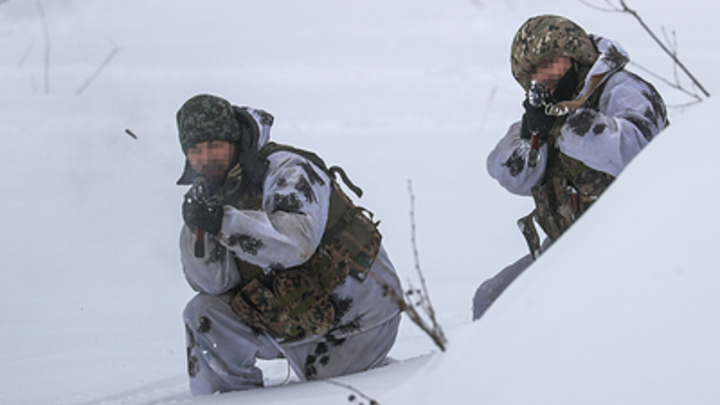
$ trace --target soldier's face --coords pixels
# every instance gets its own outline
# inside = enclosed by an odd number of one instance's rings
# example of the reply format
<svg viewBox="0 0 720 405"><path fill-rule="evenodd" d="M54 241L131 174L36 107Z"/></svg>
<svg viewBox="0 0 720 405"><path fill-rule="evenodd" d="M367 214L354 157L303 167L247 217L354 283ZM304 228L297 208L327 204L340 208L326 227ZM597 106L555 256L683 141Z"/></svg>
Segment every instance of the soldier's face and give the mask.
<svg viewBox="0 0 720 405"><path fill-rule="evenodd" d="M209 181L220 181L232 164L235 154L235 146L231 143L227 141L212 141L199 143L189 148L187 152L187 157L193 169L197 172L205 175Z"/></svg>
<svg viewBox="0 0 720 405"><path fill-rule="evenodd" d="M563 56L559 56L537 67L531 78L533 81L546 84L548 88L551 92L555 90L559 81L572 66L572 63L570 58Z"/></svg>

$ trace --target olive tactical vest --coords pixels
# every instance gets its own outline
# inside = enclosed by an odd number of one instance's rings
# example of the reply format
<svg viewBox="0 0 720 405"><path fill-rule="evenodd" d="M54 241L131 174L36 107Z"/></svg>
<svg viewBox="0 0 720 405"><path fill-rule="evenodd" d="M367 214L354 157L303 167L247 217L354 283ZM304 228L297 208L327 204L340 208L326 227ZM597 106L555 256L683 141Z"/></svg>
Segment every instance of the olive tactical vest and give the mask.
<svg viewBox="0 0 720 405"><path fill-rule="evenodd" d="M531 189L532 195L536 206L535 210L528 215L518 220L518 225L524 236L535 259L541 252L540 239L534 226L533 219L540 225L551 241L557 240L595 201L607 188L616 177L609 174L590 168L580 161L564 154L560 151L555 142L560 133L560 129L564 123L567 116L563 116L558 118L548 137L548 150L546 171L542 181ZM587 100L583 107L598 110L600 97L605 86L604 82Z"/></svg>
<svg viewBox="0 0 720 405"><path fill-rule="evenodd" d="M330 298L331 293L350 276L361 282L365 280L380 248L381 236L371 214L363 208L355 206L335 180L335 175L339 174L347 186L361 197L362 191L350 182L340 167L327 168L324 162L314 153L289 146L269 143L259 151L265 157L279 151L288 151L299 155L311 161L325 172L332 181L328 219L320 245L306 262L296 267L268 272L258 266L235 258L236 263L243 280L243 285L232 292L230 304L233 310L247 324L276 338L292 340L300 338L308 334L322 335L328 332L335 322L335 309ZM239 209L261 209L263 197L262 190L251 190L240 193L241 174L239 167L229 173L225 187L235 191L227 192L223 202Z"/></svg>

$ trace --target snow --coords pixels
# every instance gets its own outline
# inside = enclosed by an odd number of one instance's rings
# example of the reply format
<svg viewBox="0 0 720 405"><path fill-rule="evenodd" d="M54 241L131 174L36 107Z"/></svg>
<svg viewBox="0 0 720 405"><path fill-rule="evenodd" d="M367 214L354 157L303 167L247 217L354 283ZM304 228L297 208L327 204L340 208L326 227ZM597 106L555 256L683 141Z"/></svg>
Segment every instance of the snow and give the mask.
<svg viewBox="0 0 720 405"><path fill-rule="evenodd" d="M218 1L63 0L38 2L11 0L0 3L0 132L6 153L0 163L5 174L0 202L0 283L0 403L60 405L174 403L338 404L347 402L352 390L325 382L280 385L288 373L283 362L263 363L271 388L192 399L187 388L182 308L193 294L182 277L177 250L182 189L174 185L183 163L174 125L175 110L189 97L203 91L271 111L277 119L273 139L315 150L331 164L341 164L366 193L361 202L380 218L386 246L404 281L417 285L410 239L408 179L412 179L420 260L435 305L450 342L443 354L406 318L391 356L398 361L384 368L332 380L358 389L383 404L434 403L451 399L456 403L711 403L720 396L720 334L716 237L720 144L712 121L719 108L714 97L692 107L671 109L671 126L640 154L588 214L507 290L479 322L470 323L470 300L477 286L527 250L514 221L531 210L531 201L509 195L485 174L484 157L520 113L521 90L509 74L509 44L516 29L530 15L548 12L569 16L589 30L620 41L636 63L673 78L672 63L630 16L594 10L576 0L445 1L416 0L341 2L324 0ZM676 31L680 58L711 93L715 94L720 51L716 43L715 5L695 0L684 2L631 0L631 4L654 30ZM653 78L669 105L686 103L688 97ZM44 37L39 4L46 15L50 45L46 94ZM83 86L116 47L119 51L84 90Z"/></svg>

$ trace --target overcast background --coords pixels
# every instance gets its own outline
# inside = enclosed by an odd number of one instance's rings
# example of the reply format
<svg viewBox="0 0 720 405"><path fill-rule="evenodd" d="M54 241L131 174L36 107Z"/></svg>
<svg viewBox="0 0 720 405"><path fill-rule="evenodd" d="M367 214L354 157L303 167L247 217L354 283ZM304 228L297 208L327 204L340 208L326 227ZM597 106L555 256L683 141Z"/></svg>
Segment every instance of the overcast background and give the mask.
<svg viewBox="0 0 720 405"><path fill-rule="evenodd" d="M367 0L362 2L318 0L169 1L11 0L0 3L0 133L4 179L0 191L0 402L18 404L238 403L294 403L306 397L318 404L347 403L345 390L321 383L192 400L187 389L182 309L193 294L182 276L177 249L183 188L174 185L184 165L174 123L175 112L185 100L198 93L214 93L236 104L264 108L276 117L272 139L316 151L330 164L340 164L366 194L359 202L381 219L385 245L405 285L418 284L412 253L408 181L412 179L419 256L440 321L450 337L450 351L444 355L406 318L392 356L405 362L347 379L384 404L433 403L451 396L461 403L568 403L603 401L698 403L718 397L719 382L716 262L718 175L717 105L712 98L694 107L670 109L671 127L636 160L587 216L499 300L482 321L471 324L471 298L478 284L527 252L514 220L532 210L531 200L510 195L485 174L485 157L512 122L520 118L523 92L510 76L509 45L516 30L529 16L553 12L573 19L589 31L620 41L637 63L672 81L674 64L631 16L600 11L572 0ZM717 6L713 2L631 0L631 5L660 36L675 34L680 58L712 94L718 86ZM692 99L633 66L655 84L671 106L683 105ZM268 384L281 383L286 373L283 364L268 364ZM679 73L686 89L693 86Z"/></svg>

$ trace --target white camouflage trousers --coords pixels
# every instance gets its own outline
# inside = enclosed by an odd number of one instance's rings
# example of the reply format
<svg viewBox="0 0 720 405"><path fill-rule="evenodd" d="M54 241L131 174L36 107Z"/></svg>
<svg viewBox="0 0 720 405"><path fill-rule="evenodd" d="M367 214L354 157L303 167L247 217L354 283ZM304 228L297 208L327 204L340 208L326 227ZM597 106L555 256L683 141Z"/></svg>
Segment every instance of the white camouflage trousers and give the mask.
<svg viewBox="0 0 720 405"><path fill-rule="evenodd" d="M184 319L186 327L188 371L190 378L190 387L193 395L199 395L238 390L244 390L263 386L263 372L254 365L257 358L267 360L286 358L297 375L302 379L321 379L363 371L382 364L395 341L401 317L399 313L386 322L369 329L341 338L329 336L313 336L297 342L284 343L276 340L266 334L250 328L233 312L229 304L229 295L216 296L199 292L187 305L184 312Z"/></svg>

